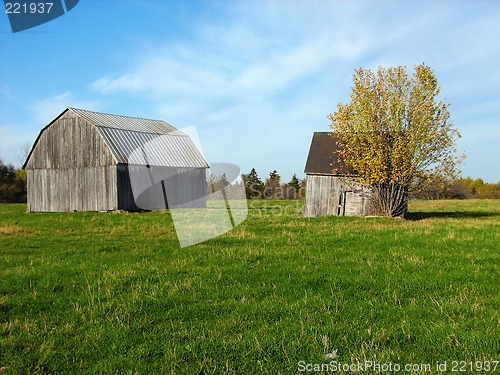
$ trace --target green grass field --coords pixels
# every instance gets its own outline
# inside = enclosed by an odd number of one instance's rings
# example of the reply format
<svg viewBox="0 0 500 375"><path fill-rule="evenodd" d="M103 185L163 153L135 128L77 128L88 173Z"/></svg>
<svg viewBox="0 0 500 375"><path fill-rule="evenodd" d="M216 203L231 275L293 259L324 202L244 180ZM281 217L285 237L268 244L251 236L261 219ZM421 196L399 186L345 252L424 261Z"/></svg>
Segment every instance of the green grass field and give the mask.
<svg viewBox="0 0 500 375"><path fill-rule="evenodd" d="M381 218L303 218L301 201L251 201L248 219L233 231L201 244L180 250L168 210L144 213L64 213L26 214L24 205L0 205L0 360L1 374L291 374L316 369L322 365L325 372L332 372L331 361L347 364L369 361L385 364L413 364L413 373L438 373L435 367L447 361L447 372L451 372L453 361L467 361L465 369L490 364L489 374L500 357L500 200L473 201L411 201L409 220ZM336 359L324 359L324 354L336 351Z"/></svg>

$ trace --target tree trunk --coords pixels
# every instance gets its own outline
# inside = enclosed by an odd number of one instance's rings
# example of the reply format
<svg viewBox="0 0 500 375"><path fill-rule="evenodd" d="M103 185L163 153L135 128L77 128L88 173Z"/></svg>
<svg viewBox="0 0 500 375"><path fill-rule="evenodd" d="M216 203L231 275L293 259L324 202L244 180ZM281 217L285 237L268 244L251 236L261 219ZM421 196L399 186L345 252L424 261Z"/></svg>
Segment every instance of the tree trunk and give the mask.
<svg viewBox="0 0 500 375"><path fill-rule="evenodd" d="M372 187L374 188L373 201L374 207L377 214L385 216L406 218L408 205L408 188L409 187L393 183L386 184L379 184Z"/></svg>

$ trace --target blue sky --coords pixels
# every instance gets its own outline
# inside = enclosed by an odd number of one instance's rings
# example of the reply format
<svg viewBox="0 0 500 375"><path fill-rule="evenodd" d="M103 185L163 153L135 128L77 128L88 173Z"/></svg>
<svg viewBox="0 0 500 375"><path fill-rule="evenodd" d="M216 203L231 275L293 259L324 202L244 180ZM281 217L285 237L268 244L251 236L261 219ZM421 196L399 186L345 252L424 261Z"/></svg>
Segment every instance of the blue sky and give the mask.
<svg viewBox="0 0 500 375"><path fill-rule="evenodd" d="M254 166L263 179L275 168L287 182L295 172L301 178L313 131L329 131L326 115L334 111L338 102L346 102L349 97L354 69L406 65L410 68L423 62L434 69L442 89L441 98L451 103L451 118L463 136L458 145L467 155L462 174L490 182L500 182L500 42L500 2L495 0L415 1L228 1L104 0L80 0L79 4L64 16L30 30L12 33L5 13L0 15L0 159L18 165L22 145L34 142L41 128L68 106L110 113L164 120L179 128L196 125L207 161L236 163L246 173Z"/></svg>

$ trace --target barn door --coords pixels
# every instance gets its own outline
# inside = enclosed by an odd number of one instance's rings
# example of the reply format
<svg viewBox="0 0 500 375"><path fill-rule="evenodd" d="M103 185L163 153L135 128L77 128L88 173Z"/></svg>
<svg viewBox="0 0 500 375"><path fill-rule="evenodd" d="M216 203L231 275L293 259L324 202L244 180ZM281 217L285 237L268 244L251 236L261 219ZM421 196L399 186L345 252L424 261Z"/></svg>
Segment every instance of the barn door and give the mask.
<svg viewBox="0 0 500 375"><path fill-rule="evenodd" d="M338 207L337 216L345 216L346 196L347 198L346 193L345 191L341 191L339 195L339 202Z"/></svg>

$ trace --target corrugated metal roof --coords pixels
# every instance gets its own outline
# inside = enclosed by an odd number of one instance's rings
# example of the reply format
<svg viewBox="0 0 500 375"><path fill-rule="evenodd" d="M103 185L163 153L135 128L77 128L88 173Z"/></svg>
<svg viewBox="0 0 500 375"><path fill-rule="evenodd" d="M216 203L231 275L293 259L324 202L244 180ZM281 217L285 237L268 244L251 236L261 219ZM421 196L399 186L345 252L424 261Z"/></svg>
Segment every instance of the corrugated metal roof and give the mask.
<svg viewBox="0 0 500 375"><path fill-rule="evenodd" d="M177 130L177 129L164 121L160 120L156 120L134 117L109 114L102 113L79 109L70 107L69 109L83 117L90 122L97 126L111 128L141 132L162 134L166 134Z"/></svg>
<svg viewBox="0 0 500 375"><path fill-rule="evenodd" d="M106 127L98 127L101 134L115 156L118 163L141 165L180 167L197 168L208 168L209 166L199 151L191 140L187 135L177 133L161 134L138 132Z"/></svg>
<svg viewBox="0 0 500 375"><path fill-rule="evenodd" d="M338 156L335 152L338 148L335 137L331 132L315 132L311 144L305 168L305 174L312 174L335 175L353 175L356 173L351 168L347 168L340 163Z"/></svg>
<svg viewBox="0 0 500 375"><path fill-rule="evenodd" d="M108 114L73 108L67 108L95 125L119 164L128 164L193 168L209 168L208 164L190 138L185 134L164 121Z"/></svg>

